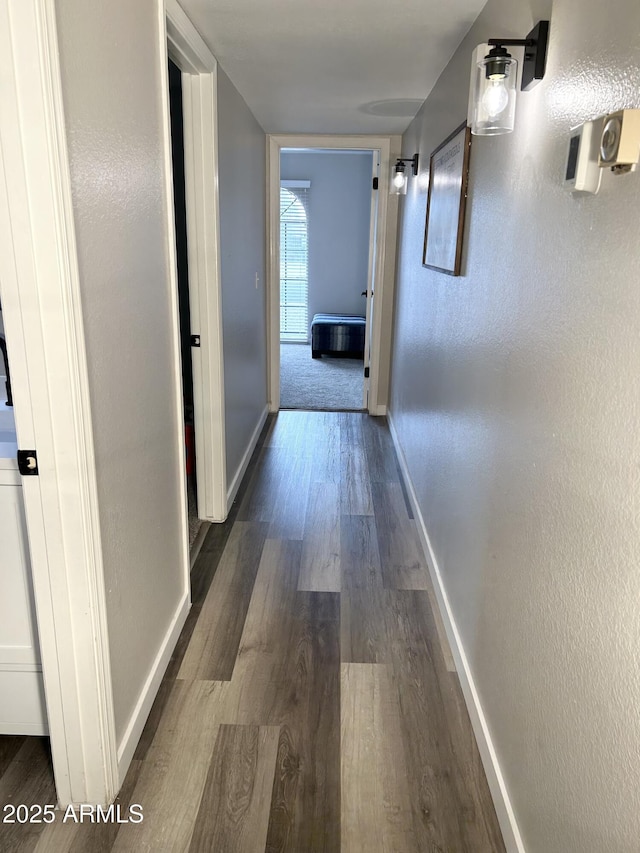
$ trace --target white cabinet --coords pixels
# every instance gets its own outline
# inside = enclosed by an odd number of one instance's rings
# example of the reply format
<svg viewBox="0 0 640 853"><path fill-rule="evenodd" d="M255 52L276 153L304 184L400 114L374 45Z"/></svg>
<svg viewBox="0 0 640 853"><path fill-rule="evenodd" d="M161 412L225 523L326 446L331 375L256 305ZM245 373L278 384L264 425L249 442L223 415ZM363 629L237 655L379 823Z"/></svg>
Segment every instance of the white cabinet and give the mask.
<svg viewBox="0 0 640 853"><path fill-rule="evenodd" d="M11 445L0 439L0 734L24 734L39 735L47 733L47 722L35 614L28 544L23 503L21 478L16 468L15 457L9 458L7 453L1 453Z"/></svg>

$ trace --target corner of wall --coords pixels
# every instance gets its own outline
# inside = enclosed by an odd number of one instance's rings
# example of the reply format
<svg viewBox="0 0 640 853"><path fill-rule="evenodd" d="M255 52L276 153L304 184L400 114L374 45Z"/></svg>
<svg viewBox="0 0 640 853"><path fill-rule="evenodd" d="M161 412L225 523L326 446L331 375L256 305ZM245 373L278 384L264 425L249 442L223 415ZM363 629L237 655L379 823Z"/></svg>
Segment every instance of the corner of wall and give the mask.
<svg viewBox="0 0 640 853"><path fill-rule="evenodd" d="M228 488L227 497L227 513L229 512L241 484L243 478L247 470L248 466L269 413L269 406L267 404L261 413L239 465Z"/></svg>
<svg viewBox="0 0 640 853"><path fill-rule="evenodd" d="M191 607L190 596L190 590L186 590L176 609L139 696L119 744L117 751L119 782L120 787L123 783L128 769L132 760L146 722L159 689L163 677Z"/></svg>

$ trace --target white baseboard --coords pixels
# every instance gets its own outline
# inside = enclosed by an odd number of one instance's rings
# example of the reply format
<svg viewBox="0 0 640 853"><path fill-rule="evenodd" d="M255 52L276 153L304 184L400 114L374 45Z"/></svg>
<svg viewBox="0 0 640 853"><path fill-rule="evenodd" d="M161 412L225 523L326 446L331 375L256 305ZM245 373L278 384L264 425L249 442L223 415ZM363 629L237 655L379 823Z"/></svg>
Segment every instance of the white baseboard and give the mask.
<svg viewBox="0 0 640 853"><path fill-rule="evenodd" d="M447 594L419 504L414 486L392 417L389 412L388 421L400 466L415 518L419 535L435 590L439 608L456 666L464 697L505 844L508 853L526 853L486 720L474 682L472 674Z"/></svg>
<svg viewBox="0 0 640 853"><path fill-rule="evenodd" d="M369 409L369 414L373 416L387 416L387 405L378 405Z"/></svg>
<svg viewBox="0 0 640 853"><path fill-rule="evenodd" d="M191 606L190 599L190 591L187 590L176 610L173 618L160 647L118 748L117 759L118 759L119 787L123 782L125 777L157 693Z"/></svg>
<svg viewBox="0 0 640 853"><path fill-rule="evenodd" d="M256 446L263 427L269 413L269 407L266 405L261 414L239 466L227 492L227 512L229 512L235 498Z"/></svg>

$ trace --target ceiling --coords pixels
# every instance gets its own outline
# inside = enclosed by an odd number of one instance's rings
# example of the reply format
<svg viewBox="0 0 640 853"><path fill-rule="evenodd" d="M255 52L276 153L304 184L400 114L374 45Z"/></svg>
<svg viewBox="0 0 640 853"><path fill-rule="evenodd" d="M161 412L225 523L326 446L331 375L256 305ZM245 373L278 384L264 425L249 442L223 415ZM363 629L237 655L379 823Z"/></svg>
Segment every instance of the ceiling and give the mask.
<svg viewBox="0 0 640 853"><path fill-rule="evenodd" d="M487 0L304 0L180 0L182 6L266 132L394 134L403 133Z"/></svg>

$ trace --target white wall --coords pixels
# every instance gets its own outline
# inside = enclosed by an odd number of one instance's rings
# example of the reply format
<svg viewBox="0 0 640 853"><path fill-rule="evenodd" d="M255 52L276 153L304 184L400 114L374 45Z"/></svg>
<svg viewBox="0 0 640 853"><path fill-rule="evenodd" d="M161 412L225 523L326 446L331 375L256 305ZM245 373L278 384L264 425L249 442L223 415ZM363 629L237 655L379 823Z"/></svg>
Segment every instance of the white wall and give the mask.
<svg viewBox="0 0 640 853"><path fill-rule="evenodd" d="M60 0L56 3L84 316L95 446L117 738L121 741L159 648L185 594L183 507L179 448L183 438L176 407L180 388L174 368L175 321L170 288L169 241L161 81L166 73L166 58L159 46L157 0L113 0L109 3L86 3L81 0Z"/></svg>
<svg viewBox="0 0 640 853"><path fill-rule="evenodd" d="M512 0L491 0L405 135L403 149L407 156L419 149L425 170L429 154L466 116L471 51L476 44L498 36L524 37L538 18L551 11L551 42L546 78L534 91L519 94L515 132L508 136L473 139L462 278L450 278L420 266L427 197L414 180L405 202L400 238L391 410L395 424L526 846L531 853L636 853L640 841L640 668L638 662L640 578L640 491L637 473L640 456L638 358L640 334L639 240L640 174L618 178L606 173L599 196L574 198L561 187L569 128L619 107L640 107L640 6L636 0L555 0L554 4Z"/></svg>
<svg viewBox="0 0 640 853"><path fill-rule="evenodd" d="M218 68L218 146L221 264L225 397L227 481L232 483L267 404L265 261L266 229L266 169L264 132L227 76Z"/></svg>
<svg viewBox="0 0 640 853"><path fill-rule="evenodd" d="M282 152L281 157L281 178L291 180L302 179L311 181L309 205L309 324L315 313L331 313L365 315L365 298L360 295L367 288L369 251L372 166L372 152L337 152Z"/></svg>

